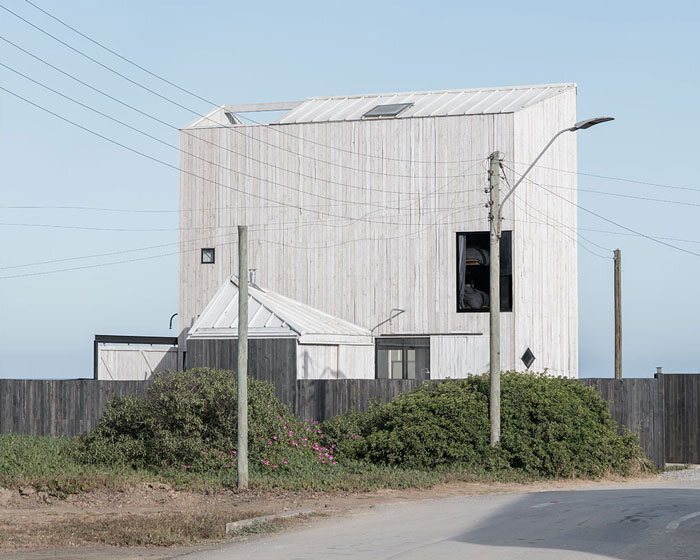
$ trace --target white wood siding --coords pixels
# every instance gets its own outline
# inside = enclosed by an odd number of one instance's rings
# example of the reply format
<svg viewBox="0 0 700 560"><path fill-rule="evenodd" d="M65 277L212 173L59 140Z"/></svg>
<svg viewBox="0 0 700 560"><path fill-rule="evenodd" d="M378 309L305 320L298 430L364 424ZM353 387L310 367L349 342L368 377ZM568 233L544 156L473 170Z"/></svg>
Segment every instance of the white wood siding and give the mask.
<svg viewBox="0 0 700 560"><path fill-rule="evenodd" d="M319 345L297 344L297 379L369 379L374 378L374 345Z"/></svg>
<svg viewBox="0 0 700 560"><path fill-rule="evenodd" d="M138 346L134 345L124 346L98 344L98 357L97 379L102 380L147 380L156 372L168 369L173 370L177 369L178 352L177 347L157 346Z"/></svg>
<svg viewBox="0 0 700 560"><path fill-rule="evenodd" d="M486 157L497 148L509 162L529 162L555 131L575 121L575 93L573 89L519 112L504 114L182 130L181 148L202 158L183 155L180 179L181 236L179 317L185 333L222 283L237 270L235 225L249 224L249 267L257 269L257 284L369 329L388 318L392 307L407 311L376 330L374 334L467 332L488 334L488 313L456 313L456 231L487 231ZM528 345L537 358L533 369L577 375L576 244L551 227L540 223L556 219L576 227L576 213L566 203L523 182L518 193L526 203L511 199L504 209L503 228L513 230L514 312L502 314L502 369L523 368L520 357ZM576 171L575 134L567 134L559 139L541 164ZM535 180L576 187L574 174L536 169ZM200 248L216 246L216 264L200 265ZM383 160L361 154L383 155Z"/></svg>
<svg viewBox="0 0 700 560"><path fill-rule="evenodd" d="M489 371L489 336L430 336L430 379L464 378L470 375L483 373Z"/></svg>

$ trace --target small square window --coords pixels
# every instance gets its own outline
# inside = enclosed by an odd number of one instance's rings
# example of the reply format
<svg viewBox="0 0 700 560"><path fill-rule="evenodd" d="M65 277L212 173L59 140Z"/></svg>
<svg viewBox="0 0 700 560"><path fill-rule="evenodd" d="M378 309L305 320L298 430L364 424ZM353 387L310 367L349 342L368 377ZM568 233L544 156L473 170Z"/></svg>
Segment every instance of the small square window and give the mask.
<svg viewBox="0 0 700 560"><path fill-rule="evenodd" d="M376 368L375 375L376 379L401 379L424 380L430 378L430 339L421 337L401 338L381 338L376 339L376 348L375 362Z"/></svg>
<svg viewBox="0 0 700 560"><path fill-rule="evenodd" d="M201 264L215 264L215 248L202 248L201 253Z"/></svg>

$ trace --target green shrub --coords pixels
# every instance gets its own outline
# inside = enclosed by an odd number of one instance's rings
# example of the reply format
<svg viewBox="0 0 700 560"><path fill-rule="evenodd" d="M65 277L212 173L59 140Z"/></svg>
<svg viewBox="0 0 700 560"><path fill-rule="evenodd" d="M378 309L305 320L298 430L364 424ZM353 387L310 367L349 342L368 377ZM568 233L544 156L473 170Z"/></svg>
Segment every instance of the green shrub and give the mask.
<svg viewBox="0 0 700 560"><path fill-rule="evenodd" d="M129 397L116 399L109 403L97 427L82 438L78 456L85 463L105 465L125 465L137 468L176 468L196 472L228 471L236 469L237 441L237 378L233 371L199 368L180 372L164 372L157 374L144 399ZM324 445L324 435L317 426L301 422L275 397L273 385L265 381L248 379L248 398L249 454L251 471L284 471L316 469L334 465L332 450Z"/></svg>
<svg viewBox="0 0 700 560"><path fill-rule="evenodd" d="M362 459L372 463L426 469L457 465L493 469L511 468L534 476L559 477L587 476L598 477L607 473L629 474L634 467L650 468L637 442L636 436L628 432L618 435L616 425L608 413L607 405L594 390L569 379L509 372L502 375L502 434L500 450L494 451L489 445L488 399L489 395L489 377L485 375L426 384L416 391L402 395L385 405L374 404L366 413L351 412L326 422L323 427L335 445L340 459Z"/></svg>

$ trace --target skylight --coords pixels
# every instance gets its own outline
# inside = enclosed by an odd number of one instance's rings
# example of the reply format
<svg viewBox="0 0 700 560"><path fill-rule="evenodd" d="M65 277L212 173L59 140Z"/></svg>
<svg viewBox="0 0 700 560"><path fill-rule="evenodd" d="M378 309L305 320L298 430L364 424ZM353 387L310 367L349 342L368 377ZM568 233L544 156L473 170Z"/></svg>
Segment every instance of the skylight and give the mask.
<svg viewBox="0 0 700 560"><path fill-rule="evenodd" d="M362 118L383 118L394 117L407 108L413 105L413 103L399 103L395 104L391 104L377 105L364 114Z"/></svg>

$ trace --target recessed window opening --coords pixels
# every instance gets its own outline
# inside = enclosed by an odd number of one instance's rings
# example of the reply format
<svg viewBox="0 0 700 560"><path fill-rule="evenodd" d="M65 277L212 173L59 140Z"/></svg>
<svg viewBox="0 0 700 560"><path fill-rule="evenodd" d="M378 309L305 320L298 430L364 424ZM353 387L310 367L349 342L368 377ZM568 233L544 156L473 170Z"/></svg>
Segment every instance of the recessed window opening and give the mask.
<svg viewBox="0 0 700 560"><path fill-rule="evenodd" d="M490 279L489 252L489 232L465 232L457 234L457 312L489 312ZM503 312L512 312L512 231L503 231L500 244L500 307Z"/></svg>
<svg viewBox="0 0 700 560"><path fill-rule="evenodd" d="M403 379L424 380L430 378L430 345L429 338L382 338L376 339L376 379Z"/></svg>
<svg viewBox="0 0 700 560"><path fill-rule="evenodd" d="M201 264L215 264L215 248L201 248Z"/></svg>
<svg viewBox="0 0 700 560"><path fill-rule="evenodd" d="M396 104L390 104L378 105L366 112L363 116L363 118L387 118L394 117L409 107L413 106L413 103L398 103Z"/></svg>

